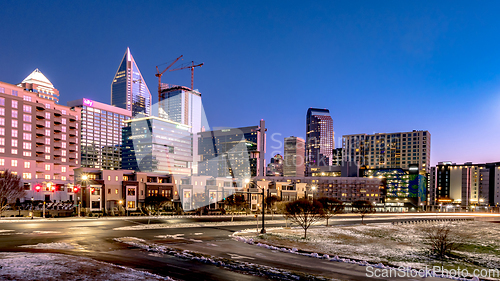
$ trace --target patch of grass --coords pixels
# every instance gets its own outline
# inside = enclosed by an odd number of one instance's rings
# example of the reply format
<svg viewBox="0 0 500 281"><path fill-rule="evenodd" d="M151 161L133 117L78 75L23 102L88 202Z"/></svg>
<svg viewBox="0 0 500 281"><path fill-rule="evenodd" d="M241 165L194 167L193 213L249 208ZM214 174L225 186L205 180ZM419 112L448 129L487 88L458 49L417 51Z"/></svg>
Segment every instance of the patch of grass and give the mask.
<svg viewBox="0 0 500 281"><path fill-rule="evenodd" d="M462 246L461 244L460 250L466 252L471 252L481 254L487 254L500 255L500 250L496 247L495 247L488 245L488 246L473 244L463 244Z"/></svg>

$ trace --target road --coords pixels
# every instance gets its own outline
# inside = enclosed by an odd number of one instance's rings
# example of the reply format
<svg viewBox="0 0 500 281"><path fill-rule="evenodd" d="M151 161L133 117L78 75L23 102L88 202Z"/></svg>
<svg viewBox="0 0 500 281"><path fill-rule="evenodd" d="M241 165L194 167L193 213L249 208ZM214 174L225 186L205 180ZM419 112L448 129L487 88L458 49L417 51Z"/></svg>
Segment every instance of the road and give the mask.
<svg viewBox="0 0 500 281"><path fill-rule="evenodd" d="M39 219L10 222L6 221L0 222L0 251L51 252L85 256L100 260L182 280L266 280L264 278L224 269L216 266L160 253L153 253L113 240L122 237L136 237L158 245L166 245L172 248L190 251L227 259L269 266L286 270L302 272L334 279L347 280L366 280L364 267L351 264L335 263L297 255L269 250L233 240L230 235L236 231L256 227L256 222L254 216L235 217L234 221L245 225L218 225L214 223L228 221L231 217L173 218L124 218L110 219L106 218L94 219L88 218L76 219ZM395 216L389 215L375 215L364 222L376 223L410 220L416 215ZM65 243L73 246L73 249L34 249L19 247L25 245L35 245L39 243ZM347 215L329 221L332 225L360 223L357 216ZM169 228L138 230L123 230L124 227L141 227L147 225L166 224ZM283 226L282 222L268 220L267 226Z"/></svg>

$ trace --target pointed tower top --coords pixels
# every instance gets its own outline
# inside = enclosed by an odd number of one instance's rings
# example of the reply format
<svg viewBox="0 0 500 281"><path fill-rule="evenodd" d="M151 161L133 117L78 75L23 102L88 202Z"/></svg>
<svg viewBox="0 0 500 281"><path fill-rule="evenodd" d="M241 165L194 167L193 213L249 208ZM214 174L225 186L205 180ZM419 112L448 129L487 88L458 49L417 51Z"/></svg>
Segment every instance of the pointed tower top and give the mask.
<svg viewBox="0 0 500 281"><path fill-rule="evenodd" d="M47 87L53 89L54 89L54 86L53 85L39 69L37 68L20 83L36 84Z"/></svg>
<svg viewBox="0 0 500 281"><path fill-rule="evenodd" d="M126 51L127 61L131 61L132 60L132 56L129 48L128 46Z"/></svg>

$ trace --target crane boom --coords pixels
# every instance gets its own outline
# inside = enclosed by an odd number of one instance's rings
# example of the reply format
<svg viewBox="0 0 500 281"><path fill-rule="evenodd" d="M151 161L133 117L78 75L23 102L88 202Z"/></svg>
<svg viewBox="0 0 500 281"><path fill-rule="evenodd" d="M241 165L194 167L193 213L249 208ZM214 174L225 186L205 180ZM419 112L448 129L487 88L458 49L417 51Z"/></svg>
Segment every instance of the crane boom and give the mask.
<svg viewBox="0 0 500 281"><path fill-rule="evenodd" d="M158 77L158 102L160 101L161 97L161 78L164 73L171 67L180 59L184 56L182 55L176 59L167 67L161 72L160 73L159 68L160 67L156 66L157 74L156 72L155 76Z"/></svg>
<svg viewBox="0 0 500 281"><path fill-rule="evenodd" d="M192 61L191 65L186 66L170 70L168 71L174 71L186 69L188 68L191 69L191 90L194 90L194 68L196 67L200 67L204 65L204 63L196 64L195 66L194 61Z"/></svg>

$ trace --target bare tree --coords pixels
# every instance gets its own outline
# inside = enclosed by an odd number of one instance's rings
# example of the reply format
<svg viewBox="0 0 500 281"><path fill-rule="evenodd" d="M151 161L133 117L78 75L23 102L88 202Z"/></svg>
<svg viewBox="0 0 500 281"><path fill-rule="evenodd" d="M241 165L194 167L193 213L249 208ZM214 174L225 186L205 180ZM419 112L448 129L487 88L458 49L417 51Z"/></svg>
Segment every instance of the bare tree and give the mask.
<svg viewBox="0 0 500 281"><path fill-rule="evenodd" d="M159 215L160 215L160 210L170 201L167 197L163 196L155 195L157 196L149 196L145 198L145 204L150 207L150 208L153 212L153 214L156 210L156 214Z"/></svg>
<svg viewBox="0 0 500 281"><path fill-rule="evenodd" d="M423 230L424 232L428 247L431 253L433 254L441 260L442 260L453 251L459 249L463 245L463 241L457 233L453 230L449 224L441 224L432 226Z"/></svg>
<svg viewBox="0 0 500 281"><path fill-rule="evenodd" d="M277 196L273 195L265 198L266 208L267 209L271 212L272 220L274 217L273 218L274 213L275 205L279 200L279 198Z"/></svg>
<svg viewBox="0 0 500 281"><path fill-rule="evenodd" d="M245 200L244 195L240 194L232 194L232 195L226 198L224 206L226 210L231 212L231 221L235 220L234 219L234 211L238 212L242 210L246 204Z"/></svg>
<svg viewBox="0 0 500 281"><path fill-rule="evenodd" d="M291 202L286 205L285 214L288 218L300 225L304 230L304 239L308 238L307 237L307 231L310 226L314 223L324 218L324 212L321 203L316 200L311 201L306 199L301 199Z"/></svg>
<svg viewBox="0 0 500 281"><path fill-rule="evenodd" d="M330 218L338 214L340 214L344 212L344 206L343 202L334 198L328 197L322 197L317 200L323 205L324 216L326 219L326 226L328 226L329 217Z"/></svg>
<svg viewBox="0 0 500 281"><path fill-rule="evenodd" d="M358 213L361 216L362 220L362 224L364 224L364 218L365 216L370 214L375 213L375 209L373 205L370 201L366 200L357 200L352 203L352 210L354 213Z"/></svg>
<svg viewBox="0 0 500 281"><path fill-rule="evenodd" d="M10 203L14 203L18 199L24 197L25 193L23 186L22 180L20 176L12 174L12 172L8 170L0 171L0 218L2 213L7 207Z"/></svg>

